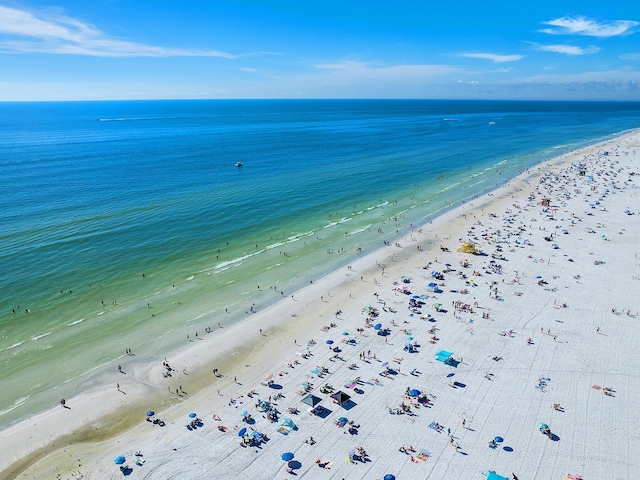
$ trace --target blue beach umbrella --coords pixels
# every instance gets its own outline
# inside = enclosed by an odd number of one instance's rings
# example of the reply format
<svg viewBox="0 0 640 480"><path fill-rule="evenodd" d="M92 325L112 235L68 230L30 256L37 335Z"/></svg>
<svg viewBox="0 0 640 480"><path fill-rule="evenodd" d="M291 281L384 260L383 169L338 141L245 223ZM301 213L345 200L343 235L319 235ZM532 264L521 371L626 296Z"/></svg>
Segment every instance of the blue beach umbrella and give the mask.
<svg viewBox="0 0 640 480"><path fill-rule="evenodd" d="M343 331L342 334L343 336L347 336L350 334L346 331Z"/></svg>
<svg viewBox="0 0 640 480"><path fill-rule="evenodd" d="M395 476L391 474L388 474L383 477L383 480L396 480L396 478Z"/></svg>
<svg viewBox="0 0 640 480"><path fill-rule="evenodd" d="M294 454L291 452L286 452L282 454L281 458L283 461L287 461L287 462L293 459L294 458Z"/></svg>
<svg viewBox="0 0 640 480"><path fill-rule="evenodd" d="M151 410L147 412L146 415L148 417L154 416L155 414L155 412Z"/></svg>
<svg viewBox="0 0 640 480"><path fill-rule="evenodd" d="M188 414L189 418L196 418L197 416L197 414L193 412Z"/></svg>
<svg viewBox="0 0 640 480"><path fill-rule="evenodd" d="M503 438L499 436L496 436L494 439L495 442L497 443L501 443L503 442Z"/></svg>
<svg viewBox="0 0 640 480"><path fill-rule="evenodd" d="M374 327L375 330L380 330L382 328L382 324L381 323L377 323Z"/></svg>
<svg viewBox="0 0 640 480"><path fill-rule="evenodd" d="M248 411L245 410L241 412L240 415L242 417L246 417L248 415Z"/></svg>
<svg viewBox="0 0 640 480"><path fill-rule="evenodd" d="M407 336L406 339L407 341L411 341L413 340L413 336Z"/></svg>
<svg viewBox="0 0 640 480"><path fill-rule="evenodd" d="M334 343L334 341L332 340L326 340L326 344L330 345Z"/></svg>
<svg viewBox="0 0 640 480"><path fill-rule="evenodd" d="M421 392L419 390L415 389L411 389L409 392L410 395L413 396L419 396Z"/></svg>
<svg viewBox="0 0 640 480"><path fill-rule="evenodd" d="M121 465L125 463L126 462L126 458L123 456L119 456L114 459L114 463L117 465Z"/></svg>
<svg viewBox="0 0 640 480"><path fill-rule="evenodd" d="M341 417L338 419L339 423L341 423L346 424L348 421L349 420L345 417Z"/></svg>
<svg viewBox="0 0 640 480"><path fill-rule="evenodd" d="M238 436L241 437L243 437L246 433L248 428L244 427L238 432Z"/></svg>

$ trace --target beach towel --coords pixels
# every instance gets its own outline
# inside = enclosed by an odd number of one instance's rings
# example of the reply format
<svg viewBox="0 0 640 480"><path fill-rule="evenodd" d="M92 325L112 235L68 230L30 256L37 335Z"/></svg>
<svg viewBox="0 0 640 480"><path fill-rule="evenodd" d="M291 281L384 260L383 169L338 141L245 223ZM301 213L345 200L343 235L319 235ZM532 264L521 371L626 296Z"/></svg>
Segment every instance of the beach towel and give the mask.
<svg viewBox="0 0 640 480"><path fill-rule="evenodd" d="M425 461L431 456L431 454L430 452L423 449L421 449L417 456L418 459Z"/></svg>
<svg viewBox="0 0 640 480"><path fill-rule="evenodd" d="M429 424L429 428L430 428L438 432L439 434L443 429L444 428L442 425L438 425L437 422L434 421Z"/></svg>

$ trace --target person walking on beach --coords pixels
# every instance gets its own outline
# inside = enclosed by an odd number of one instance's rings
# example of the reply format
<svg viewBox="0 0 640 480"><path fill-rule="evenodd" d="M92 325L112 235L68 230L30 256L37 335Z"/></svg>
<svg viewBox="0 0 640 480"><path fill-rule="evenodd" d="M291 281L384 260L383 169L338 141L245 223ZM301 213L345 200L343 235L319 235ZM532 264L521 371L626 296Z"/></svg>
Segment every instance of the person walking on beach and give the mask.
<svg viewBox="0 0 640 480"><path fill-rule="evenodd" d="M117 384L117 391L121 391L120 388L120 386L118 382Z"/></svg>

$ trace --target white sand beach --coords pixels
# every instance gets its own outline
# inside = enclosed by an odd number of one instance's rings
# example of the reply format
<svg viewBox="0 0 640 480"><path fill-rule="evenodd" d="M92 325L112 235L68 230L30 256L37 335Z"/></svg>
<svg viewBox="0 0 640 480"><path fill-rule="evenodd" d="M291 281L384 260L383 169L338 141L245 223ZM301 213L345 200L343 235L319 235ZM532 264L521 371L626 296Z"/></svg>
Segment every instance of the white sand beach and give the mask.
<svg viewBox="0 0 640 480"><path fill-rule="evenodd" d="M239 324L210 333L192 332L185 348L167 357L171 378L163 364L123 363L125 374L115 371L81 396L0 432L0 478L121 479L191 479L236 478L382 479L388 473L399 479L431 478L484 479L490 471L520 479L563 479L568 475L586 479L632 479L640 472L640 413L634 404L640 388L639 312L640 308L640 131L547 161L491 193L473 200L398 238L397 243L356 258L348 267L324 277ZM308 392L318 397L327 412L319 417L302 400ZM351 397L341 406L320 389L327 384ZM255 404L268 400L279 413L274 423ZM262 433L260 444L246 445L238 430ZM457 252L463 241L474 242L481 254ZM452 354L448 363L435 360L440 349ZM146 411L153 410L164 426L146 420ZM202 422L188 430L192 412ZM125 473L113 461L124 455ZM294 454L291 462L281 459L285 451ZM254 419L246 423L241 417L244 410ZM549 425L549 434L542 433L539 424ZM335 425L342 416L349 423Z"/></svg>

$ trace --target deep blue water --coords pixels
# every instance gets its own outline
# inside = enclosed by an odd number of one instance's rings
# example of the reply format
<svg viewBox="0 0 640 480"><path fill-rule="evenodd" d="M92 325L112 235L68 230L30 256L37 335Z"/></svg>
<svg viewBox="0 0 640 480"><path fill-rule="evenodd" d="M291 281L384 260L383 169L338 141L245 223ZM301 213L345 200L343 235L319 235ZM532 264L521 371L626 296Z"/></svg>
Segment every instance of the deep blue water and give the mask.
<svg viewBox="0 0 640 480"><path fill-rule="evenodd" d="M113 359L116 339L128 336L141 353L151 355L171 346L170 340L139 336L150 320L145 309L148 298L161 298L166 332L181 328L171 318L175 296L166 288L175 288L195 304L206 294L217 293L207 313L214 313L253 288L254 282L277 280L291 288L304 284L304 272L322 274L348 260L356 245L371 250L382 243L377 230L390 215L420 205L403 216L405 228L460 200L491 189L522 170L548 158L640 126L640 103L313 100L242 101L163 101L35 103L0 103L0 171L3 182L0 222L0 380L9 386L0 396L0 425L40 407L53 385L71 377L86 382L86 372ZM286 274L274 270L284 262L276 251L291 247ZM328 247L350 252L341 258L322 256ZM44 374L53 360L61 366L54 376ZM25 376L37 379L25 392L21 388ZM393 229L385 229L385 238L392 238ZM84 359L80 367L72 357Z"/></svg>

